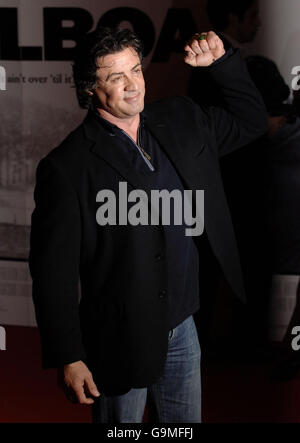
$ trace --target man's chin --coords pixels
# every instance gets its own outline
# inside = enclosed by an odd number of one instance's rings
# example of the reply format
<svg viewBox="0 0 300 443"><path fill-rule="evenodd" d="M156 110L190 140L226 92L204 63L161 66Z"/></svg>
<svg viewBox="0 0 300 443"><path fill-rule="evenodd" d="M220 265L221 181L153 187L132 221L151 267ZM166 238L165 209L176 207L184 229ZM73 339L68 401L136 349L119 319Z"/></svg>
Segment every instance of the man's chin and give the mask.
<svg viewBox="0 0 300 443"><path fill-rule="evenodd" d="M142 112L144 108L144 103L140 104L138 104L128 107L127 108L128 115L134 116Z"/></svg>

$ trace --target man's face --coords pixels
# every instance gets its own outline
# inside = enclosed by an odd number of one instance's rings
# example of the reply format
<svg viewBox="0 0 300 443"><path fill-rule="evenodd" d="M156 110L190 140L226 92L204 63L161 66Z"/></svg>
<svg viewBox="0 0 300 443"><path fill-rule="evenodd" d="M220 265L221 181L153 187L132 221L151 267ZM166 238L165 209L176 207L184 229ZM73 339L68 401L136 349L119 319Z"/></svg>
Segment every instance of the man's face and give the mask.
<svg viewBox="0 0 300 443"><path fill-rule="evenodd" d="M134 48L126 48L120 52L112 54L99 58L98 63L99 68L97 71L98 81L94 91L97 97L97 107L100 113L105 117L108 113L120 119L126 119L137 116L144 108L145 85L140 58Z"/></svg>
<svg viewBox="0 0 300 443"><path fill-rule="evenodd" d="M238 23L238 28L237 30L238 34L238 38L241 43L248 43L253 41L261 24L261 21L259 13L259 0L255 0L250 8L246 12L243 20Z"/></svg>

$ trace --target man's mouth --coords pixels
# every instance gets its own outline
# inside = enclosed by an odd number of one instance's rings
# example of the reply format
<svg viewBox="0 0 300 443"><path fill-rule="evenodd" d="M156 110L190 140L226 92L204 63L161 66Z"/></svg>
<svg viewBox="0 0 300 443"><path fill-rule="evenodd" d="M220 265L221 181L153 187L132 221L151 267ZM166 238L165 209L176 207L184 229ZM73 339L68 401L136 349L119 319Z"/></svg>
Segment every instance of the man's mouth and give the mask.
<svg viewBox="0 0 300 443"><path fill-rule="evenodd" d="M135 95L124 98L124 101L129 102L129 103L134 102L138 100L140 96L140 93L139 93L135 94Z"/></svg>

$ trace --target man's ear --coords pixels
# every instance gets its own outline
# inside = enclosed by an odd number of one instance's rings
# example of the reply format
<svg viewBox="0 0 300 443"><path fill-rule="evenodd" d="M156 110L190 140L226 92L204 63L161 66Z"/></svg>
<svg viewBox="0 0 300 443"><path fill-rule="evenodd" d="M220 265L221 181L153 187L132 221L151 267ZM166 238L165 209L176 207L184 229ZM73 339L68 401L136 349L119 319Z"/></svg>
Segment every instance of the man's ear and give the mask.
<svg viewBox="0 0 300 443"><path fill-rule="evenodd" d="M93 94L92 90L88 89L85 90L88 95L93 96Z"/></svg>

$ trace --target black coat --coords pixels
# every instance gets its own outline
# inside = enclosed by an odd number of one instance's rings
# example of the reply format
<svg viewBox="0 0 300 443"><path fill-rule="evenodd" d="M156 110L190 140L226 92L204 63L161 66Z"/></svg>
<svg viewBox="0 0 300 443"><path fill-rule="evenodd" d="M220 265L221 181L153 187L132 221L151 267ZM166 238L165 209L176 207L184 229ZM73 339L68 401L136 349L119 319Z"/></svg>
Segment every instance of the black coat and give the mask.
<svg viewBox="0 0 300 443"><path fill-rule="evenodd" d="M43 367L56 367L79 360L85 360L92 371L100 391L109 395L126 393L129 389L148 386L157 381L163 369L168 344L166 268L163 226L99 226L96 221L96 212L99 206L96 200L97 191L110 188L118 195L119 181L128 182L128 192L135 188L143 189L143 181L110 135L98 123L90 112L84 121L61 145L50 152L38 165L35 195L36 207L32 215L30 261L30 269L33 281L33 297L42 343ZM227 109L215 108L203 109L186 97L175 97L146 106L145 112L148 128L172 161L186 189L203 189L205 193L205 230L212 249L228 281L237 295L243 299L244 292L236 244L221 180L218 157L239 147L258 137L267 130L267 119L263 103L247 74L238 50L224 62L208 68L212 77L222 90ZM78 277L81 281L81 302L78 310Z"/></svg>

